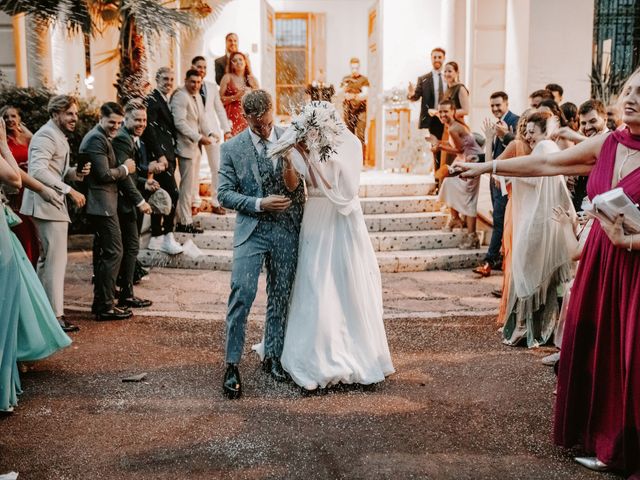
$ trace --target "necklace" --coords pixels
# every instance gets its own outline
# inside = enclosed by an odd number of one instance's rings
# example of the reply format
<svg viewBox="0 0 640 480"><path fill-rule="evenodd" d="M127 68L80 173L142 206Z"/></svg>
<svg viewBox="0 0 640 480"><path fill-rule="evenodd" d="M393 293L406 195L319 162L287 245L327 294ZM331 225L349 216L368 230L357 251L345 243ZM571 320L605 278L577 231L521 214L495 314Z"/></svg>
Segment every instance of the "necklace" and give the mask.
<svg viewBox="0 0 640 480"><path fill-rule="evenodd" d="M624 145L626 152L624 159L622 161L618 170L617 177L617 183L621 182L622 176L622 171L628 159L639 153L640 153L640 150L634 150L632 154L631 149L625 145Z"/></svg>

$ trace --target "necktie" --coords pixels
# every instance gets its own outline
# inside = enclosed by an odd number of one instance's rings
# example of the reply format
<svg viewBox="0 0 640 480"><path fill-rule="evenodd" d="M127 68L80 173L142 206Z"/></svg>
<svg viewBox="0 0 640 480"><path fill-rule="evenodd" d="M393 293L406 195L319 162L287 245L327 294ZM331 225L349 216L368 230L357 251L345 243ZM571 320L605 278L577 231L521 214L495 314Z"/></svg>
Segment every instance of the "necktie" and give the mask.
<svg viewBox="0 0 640 480"><path fill-rule="evenodd" d="M270 143L268 140L260 138L259 143L261 147L261 151L259 152L262 158L268 160L271 165L273 170L275 167L274 162L270 159L268 157L268 153L267 155L269 145Z"/></svg>
<svg viewBox="0 0 640 480"><path fill-rule="evenodd" d="M442 80L441 75L438 71L436 74L437 78L437 86L436 105L438 104L442 95Z"/></svg>
<svg viewBox="0 0 640 480"><path fill-rule="evenodd" d="M206 88L204 84L202 84L200 91L200 96L202 97L203 105L206 105Z"/></svg>

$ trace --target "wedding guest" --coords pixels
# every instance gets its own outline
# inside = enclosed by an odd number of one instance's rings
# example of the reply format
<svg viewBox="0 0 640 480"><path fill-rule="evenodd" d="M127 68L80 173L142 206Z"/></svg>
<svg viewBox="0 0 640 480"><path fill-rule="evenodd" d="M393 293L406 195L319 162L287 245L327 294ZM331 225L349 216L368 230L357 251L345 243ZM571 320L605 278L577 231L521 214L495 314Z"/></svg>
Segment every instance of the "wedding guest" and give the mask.
<svg viewBox="0 0 640 480"><path fill-rule="evenodd" d="M491 111L498 122L491 122L492 129L488 130L492 133L491 141L487 138L485 146L485 152L490 151L492 159L500 156L510 142L514 138L519 117L509 110L508 96L505 92L500 91L491 93L490 102ZM500 185L496 178L492 177L490 181L490 190L492 205L493 230L488 250L483 263L472 271L485 278L490 275L492 269L500 269L502 262L502 256L500 252L502 243L505 210L508 199L502 192Z"/></svg>
<svg viewBox="0 0 640 480"><path fill-rule="evenodd" d="M574 103L570 102L566 102L562 104L561 103L560 108L564 116L567 121L568 127L577 132L579 128L578 107Z"/></svg>
<svg viewBox="0 0 640 480"><path fill-rule="evenodd" d="M553 94L549 90L544 89L540 90L536 90L529 95L529 99L530 107L534 109L538 108L542 100L546 100L548 99L553 100Z"/></svg>
<svg viewBox="0 0 640 480"><path fill-rule="evenodd" d="M64 288L67 258L67 243L68 225L70 220L66 204L67 195L79 209L84 206L86 201L85 196L64 182L71 180L81 181L89 173L90 165L86 166L79 174L74 167L69 166L69 147L67 136L74 131L78 120L78 102L76 98L68 95L59 95L51 98L47 108L50 120L33 135L29 147L28 174L43 184L64 197L62 202L51 202L30 189L24 191L20 213L32 217L37 230L40 247L37 269L38 276L46 292L54 312L64 330L68 332L77 331L78 327L66 321L64 317Z"/></svg>
<svg viewBox="0 0 640 480"><path fill-rule="evenodd" d="M418 78L415 86L409 82L407 98L412 101L421 100L421 104L419 120L418 124L420 129L428 129L430 134L441 140L444 128L437 114L437 108L446 88L442 70L446 53L444 49L438 47L431 50L431 57L432 71ZM438 163L435 170L439 167Z"/></svg>
<svg viewBox="0 0 640 480"><path fill-rule="evenodd" d="M17 404L17 396L20 392L20 384L17 361L32 361L44 358L69 345L71 341L62 329L54 313L43 287L16 236L9 228L21 219L5 204L3 192L5 187L13 189L22 187L21 178L24 173L17 164L8 146L4 121L0 118L0 253L0 284L2 288L0 307L0 414L10 414Z"/></svg>
<svg viewBox="0 0 640 480"><path fill-rule="evenodd" d="M640 235L630 234L623 226L624 217L620 214L613 222L600 218L595 221L586 241L571 293L565 325L559 366L554 425L554 442L568 448L579 446L589 457L575 458L582 465L596 471L615 470L632 478L640 476L640 392L640 346L636 340L640 319ZM572 148L559 152L497 162L498 173L509 176L554 175L589 175L588 193L591 199L616 187L621 187L633 202L640 203L640 74L640 70L636 70L625 83L619 98L622 108L622 119L626 126L609 134L597 135ZM492 165L465 164L459 167L464 176L475 176L491 170Z"/></svg>
<svg viewBox="0 0 640 480"><path fill-rule="evenodd" d="M23 188L15 192L8 193L9 205L12 210L22 220L19 224L12 226L12 230L21 243L26 254L35 269L36 269L40 251L38 233L31 217L19 213L25 188L34 191L43 201L59 206L63 206L63 195L28 175L28 149L30 141L33 135L22 122L20 114L17 108L12 106L5 106L0 111L0 115L5 121L7 132L7 144L20 169Z"/></svg>
<svg viewBox="0 0 640 480"><path fill-rule="evenodd" d="M160 186L150 175L164 170L164 165L156 161L149 163L146 151L146 147L140 138L147 124L146 106L139 100L130 100L124 108L124 123L113 138L112 145L116 160L119 165L124 165L127 159L133 159L136 165L136 170L117 183L118 187L117 215L120 229L123 252L117 283L120 288L118 295L118 308L143 308L151 306L153 302L135 296L133 286L135 268L139 249L139 228L143 214L151 214L151 208L145 200L139 190L150 192L156 191Z"/></svg>
<svg viewBox="0 0 640 480"><path fill-rule="evenodd" d="M11 105L6 105L0 111L0 116L4 119L6 127L8 146L16 161L21 170L26 173L28 170L28 152L29 144L33 135L23 123L18 109ZM23 187L16 194L8 194L9 204L11 209L18 214L22 222L11 228L20 241L29 259L34 267L37 268L37 262L39 255L39 242L35 225L30 217L19 213L21 205L25 184L23 176Z"/></svg>
<svg viewBox="0 0 640 480"><path fill-rule="evenodd" d="M145 143L150 159L164 165L165 170L153 173L153 178L161 188L167 191L172 201L170 213L166 215L151 213L151 237L147 248L151 250L158 250L171 255L182 253L182 246L175 240L173 232L176 209L179 193L174 174L176 169L176 152L177 132L169 104L169 97L173 91L175 78L173 70L168 67L161 67L156 74L156 80L157 86L146 99L148 124L143 133L141 139Z"/></svg>
<svg viewBox="0 0 640 480"><path fill-rule="evenodd" d="M196 69L191 69L186 72L184 86L177 89L172 97L170 105L177 133L177 142L178 164L181 177L180 192L178 200L177 215L180 223L175 227L177 232L196 234L203 233L203 230L195 226L193 222L192 211L194 184L197 180L199 174L195 170L194 165L199 163L201 146L207 146L219 140L219 136L211 128L207 117L205 113L202 98L199 93L202 81L200 73Z"/></svg>
<svg viewBox="0 0 640 480"><path fill-rule="evenodd" d="M551 114L555 121L554 128L568 128L568 123L562 111L559 106L554 100L548 99L543 99L538 106L538 111L543 112L551 113ZM566 138L557 136L557 132L550 131L548 136L553 136L558 147L562 150L574 145L574 142Z"/></svg>
<svg viewBox="0 0 640 480"><path fill-rule="evenodd" d="M455 107L456 111L456 118L464 121L464 119L469 113L470 109L469 92L466 86L459 81L459 67L456 61L450 61L445 64L444 71L444 75L447 87L443 97L445 99L450 99Z"/></svg>
<svg viewBox="0 0 640 480"><path fill-rule="evenodd" d="M459 244L459 249L476 249L480 247L479 239L476 232L477 206L479 187L479 181L469 181L454 177L444 179L439 196L439 200L446 204L450 209L450 217L443 231L450 231L454 228L462 227L462 220L460 214L464 215L467 230ZM453 100L445 99L439 103L439 116L448 131L449 141L439 141L433 136L431 140L435 148L441 151L456 155L456 162L477 161L483 152L466 124L456 113L456 108Z"/></svg>
<svg viewBox="0 0 640 480"><path fill-rule="evenodd" d="M99 123L85 135L80 146L80 154L85 154L91 165L91 172L88 178L88 188L86 212L94 232L93 252L94 258L94 294L92 312L99 321L128 319L132 315L131 310L115 306L115 285L123 254L122 235L118 215L118 184L136 171L136 165L133 159L129 158L122 164L118 164L112 145L112 141L122 124L124 112L121 106L114 102L106 102L101 106Z"/></svg>
<svg viewBox="0 0 640 480"><path fill-rule="evenodd" d="M340 89L344 91L343 112L343 116L346 127L359 138L363 146L365 145L365 131L367 107L367 98L369 86L369 79L360 73L360 61L357 57L350 58L350 65L351 73L343 78L340 85Z"/></svg>
<svg viewBox="0 0 640 480"><path fill-rule="evenodd" d="M231 130L225 109L220 97L219 89L217 84L205 80L207 73L207 66L206 59L201 56L197 56L192 59L191 68L196 70L200 73L203 80L200 89L200 95L203 101L204 107L204 112L211 128L219 137L223 135L225 140L231 139ZM212 207L211 212L218 215L223 215L227 212L219 204L217 197L217 180L220 156L220 142L216 141L204 147L206 153L211 175L211 195ZM200 205L200 196L199 192L200 188L199 181L194 186L194 196L196 205ZM198 160L194 165L195 172L200 172L200 161Z"/></svg>
<svg viewBox="0 0 640 480"><path fill-rule="evenodd" d="M258 80L253 76L245 55L239 52L234 52L229 57L229 62L227 65L227 70L220 83L220 95L226 111L228 120L231 122L231 136L234 136L246 129L248 125L242 110L241 99L246 93L259 88Z"/></svg>
<svg viewBox="0 0 640 480"><path fill-rule="evenodd" d="M562 104L564 90L563 89L559 84L554 83L550 83L545 86L545 90L547 90L552 93L553 99L558 105Z"/></svg>
<svg viewBox="0 0 640 480"><path fill-rule="evenodd" d="M239 47L239 42L238 35L234 33L228 33L225 38L225 55L222 56L215 59L214 65L215 67L215 80L217 85L221 86L221 81L223 77L227 71L227 67L231 54L237 52Z"/></svg>
<svg viewBox="0 0 640 480"><path fill-rule="evenodd" d="M513 291L511 273L511 264L513 245L513 237L512 194L512 182L500 181L502 194L504 195L503 184L508 200L505 209L503 228L502 245L503 254L502 263L503 279L501 289L492 291L493 295L501 299L497 321L497 325L504 326L509 305L514 301L511 297ZM533 110L528 108L520 117L516 129L516 137L505 149L496 160L502 160L530 154L531 150L529 143L525 140L527 120ZM488 143L496 136L496 127L485 121L484 132ZM494 158L491 148L485 145L485 162L492 162Z"/></svg>
<svg viewBox="0 0 640 480"><path fill-rule="evenodd" d="M623 123L622 119L622 115L620 107L616 104L612 104L607 106L607 128L612 131L613 131L620 127Z"/></svg>

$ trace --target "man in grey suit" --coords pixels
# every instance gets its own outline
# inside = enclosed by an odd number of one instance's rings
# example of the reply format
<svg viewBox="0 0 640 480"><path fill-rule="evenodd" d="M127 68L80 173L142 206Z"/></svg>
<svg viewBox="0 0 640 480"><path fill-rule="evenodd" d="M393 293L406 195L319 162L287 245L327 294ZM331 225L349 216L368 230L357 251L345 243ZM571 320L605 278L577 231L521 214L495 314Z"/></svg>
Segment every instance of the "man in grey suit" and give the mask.
<svg viewBox="0 0 640 480"><path fill-rule="evenodd" d="M234 234L234 249L230 296L228 303L226 337L226 370L223 383L223 392L229 398L238 398L242 391L240 375L238 368L244 345L246 321L256 294L259 274L264 263L267 273L267 292L268 300L264 339L265 357L262 368L278 381L286 380L287 376L280 363L283 345L289 298L297 261L298 239L305 197L302 181L292 193L285 186L283 176L286 161L282 157L268 158L266 151L282 135L282 129L273 125L273 101L265 90L253 90L241 100L249 128L222 145L219 178L218 199L223 207L236 210L237 216Z"/></svg>
<svg viewBox="0 0 640 480"><path fill-rule="evenodd" d="M214 83L205 80L207 73L207 64L206 59L202 56L197 56L192 59L192 68L199 71L203 80L200 90L200 95L203 101L205 114L212 130L218 135L223 132L225 141L231 138L231 129L224 106L221 100L218 86ZM217 194L217 178L219 166L220 150L220 142L216 141L211 144L204 147L211 173L211 191L214 198ZM218 200L214 200L214 204L212 209L212 213L222 215L226 214L225 209L215 204ZM197 200L199 200L199 184L196 183L194 194ZM199 162L194 170L199 171Z"/></svg>
<svg viewBox="0 0 640 480"><path fill-rule="evenodd" d="M94 296L92 310L98 320L121 320L131 317L132 313L127 309L114 306L115 284L123 254L123 249L117 209L118 205L118 182L126 180L128 176L136 171L136 165L133 159L127 159L120 166L117 162L111 141L116 135L123 121L124 112L121 106L113 102L107 102L101 106L99 123L83 138L80 147L80 153L86 155L91 165L91 172L88 178L88 190L86 211L94 230L94 243L93 248L94 262Z"/></svg>
<svg viewBox="0 0 640 480"><path fill-rule="evenodd" d="M66 135L74 131L78 118L78 102L74 97L66 95L52 97L48 105L50 120L33 135L29 147L28 174L65 197L69 196L76 206L81 207L85 205L85 196L63 181L67 180L82 180L89 173L90 165L86 165L79 175L75 167L69 167L69 156L70 150ZM64 316L64 287L67 258L67 233L70 220L67 209L66 200L58 203L47 202L31 190L25 189L21 210L22 214L32 216L37 230L41 246L37 269L39 278L46 292L56 317L65 331L78 331L78 327L65 321Z"/></svg>
<svg viewBox="0 0 640 480"><path fill-rule="evenodd" d="M194 197L194 189L200 174L195 170L195 166L199 164L201 153L201 147L209 145L220 140L219 135L213 131L205 114L204 106L200 92L202 77L196 69L189 69L185 76L185 85L175 91L171 100L171 110L177 132L177 142L178 164L181 177L177 211L179 222L176 228L176 232L191 233L202 233L203 231L193 225L192 212L192 205Z"/></svg>

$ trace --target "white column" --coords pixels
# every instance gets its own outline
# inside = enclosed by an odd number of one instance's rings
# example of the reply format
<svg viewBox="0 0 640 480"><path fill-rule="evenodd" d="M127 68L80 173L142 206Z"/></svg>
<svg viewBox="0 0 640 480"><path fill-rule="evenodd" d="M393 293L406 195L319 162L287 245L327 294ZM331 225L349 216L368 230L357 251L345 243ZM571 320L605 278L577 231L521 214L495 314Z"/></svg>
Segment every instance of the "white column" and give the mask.
<svg viewBox="0 0 640 480"><path fill-rule="evenodd" d="M510 109L518 115L528 107L529 81L529 34L530 0L507 0L507 9L506 41L505 62L505 90L509 97Z"/></svg>
<svg viewBox="0 0 640 480"><path fill-rule="evenodd" d="M85 61L83 36L80 34L69 36L63 25L55 25L51 32L51 57L53 88L60 93L71 93L85 95L86 91L84 80L86 75L85 68Z"/></svg>

